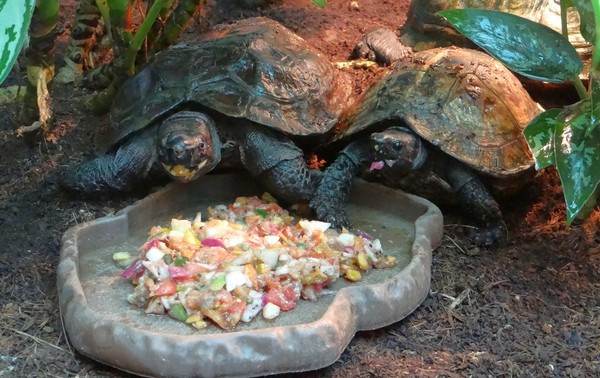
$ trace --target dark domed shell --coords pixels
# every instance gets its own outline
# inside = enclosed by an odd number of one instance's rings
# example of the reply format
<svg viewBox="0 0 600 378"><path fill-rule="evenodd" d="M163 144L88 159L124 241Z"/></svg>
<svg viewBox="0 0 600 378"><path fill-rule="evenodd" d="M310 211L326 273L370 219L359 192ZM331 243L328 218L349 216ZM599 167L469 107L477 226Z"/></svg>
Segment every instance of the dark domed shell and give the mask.
<svg viewBox="0 0 600 378"><path fill-rule="evenodd" d="M486 54L473 50L457 48L440 48L417 53L411 58L398 61L391 70L366 92L341 119L337 138L352 135L386 119L402 119L418 134L448 154L466 163L476 170L499 178L516 174L532 168L533 161L522 133L524 128L541 110L524 89L518 79L500 63Z"/></svg>
<svg viewBox="0 0 600 378"><path fill-rule="evenodd" d="M183 104L198 104L232 117L242 117L293 135L311 135L325 133L333 127L343 109L347 106L351 92L349 81L343 72L337 71L329 61L320 55L302 39L275 21L264 18L254 18L240 21L234 24L217 26L193 44L179 45L160 53L137 75L126 82L115 99L111 115L116 131L113 141L117 142L131 133L141 129Z"/></svg>

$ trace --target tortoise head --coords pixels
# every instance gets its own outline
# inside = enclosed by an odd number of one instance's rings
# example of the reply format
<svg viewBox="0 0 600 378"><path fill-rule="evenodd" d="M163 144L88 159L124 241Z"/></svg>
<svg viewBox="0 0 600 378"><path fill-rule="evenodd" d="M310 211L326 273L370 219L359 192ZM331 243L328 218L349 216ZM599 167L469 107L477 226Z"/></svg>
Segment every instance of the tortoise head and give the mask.
<svg viewBox="0 0 600 378"><path fill-rule="evenodd" d="M418 169L424 164L427 154L422 142L421 138L412 131L403 127L391 127L381 132L371 134L371 145L375 154L376 160L383 161L387 166L396 168L407 169Z"/></svg>
<svg viewBox="0 0 600 378"><path fill-rule="evenodd" d="M183 111L170 116L159 126L157 142L157 150L158 160L171 177L179 181L187 182L195 179L201 175L211 171L221 161L221 145L214 121L206 115L202 113L187 111Z"/></svg>

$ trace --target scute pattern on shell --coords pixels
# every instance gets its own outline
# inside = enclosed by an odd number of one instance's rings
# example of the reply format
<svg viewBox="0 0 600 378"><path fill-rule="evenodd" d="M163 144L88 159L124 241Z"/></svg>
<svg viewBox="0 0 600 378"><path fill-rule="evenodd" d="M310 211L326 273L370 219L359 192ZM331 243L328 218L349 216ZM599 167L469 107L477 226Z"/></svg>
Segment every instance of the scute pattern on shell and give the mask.
<svg viewBox="0 0 600 378"><path fill-rule="evenodd" d="M178 45L156 55L145 69L126 82L115 99L111 115L116 133L112 140L116 142L141 129L185 103L191 103L215 110L227 116L244 118L282 131L292 135L313 135L327 132L332 128L341 112L349 103L350 82L344 72L336 71L332 64L318 53L303 40L275 21L261 17L238 21L229 25L220 25L208 32L197 43Z"/></svg>
<svg viewBox="0 0 600 378"><path fill-rule="evenodd" d="M384 120L401 119L419 135L448 154L464 162L478 171L499 178L512 176L529 169L533 166L533 161L522 133L523 129L541 110L524 89L517 78L501 64L486 54L472 50L452 47L429 50L417 53L411 58L398 61L391 70L356 101L356 106L351 107L342 117L338 126L338 138L348 137Z"/></svg>

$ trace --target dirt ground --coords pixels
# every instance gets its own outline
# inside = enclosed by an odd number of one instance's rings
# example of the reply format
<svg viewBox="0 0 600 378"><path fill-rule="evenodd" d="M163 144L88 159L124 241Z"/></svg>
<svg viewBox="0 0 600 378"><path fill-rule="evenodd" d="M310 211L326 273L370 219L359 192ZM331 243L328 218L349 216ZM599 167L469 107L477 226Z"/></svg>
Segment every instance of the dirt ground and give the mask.
<svg viewBox="0 0 600 378"><path fill-rule="evenodd" d="M379 330L358 333L339 360L330 367L300 376L365 377L429 376L538 376L600 377L600 211L585 223L568 228L564 224L564 206L556 172L547 169L517 198L502 204L509 230L509 241L505 246L492 250L478 250L464 234L460 214L450 211L445 212L446 227L443 243L434 253L431 291L422 306L404 320ZM130 196L104 201L81 201L65 195L56 185L59 172L93 154L97 132L107 125L107 117L84 114L78 102L83 89L57 83L52 89L57 141L29 144L15 134L17 108L0 108L0 376L115 377L126 375L83 356L72 350L68 344L60 321L55 283L61 236L66 229L79 223L112 213L136 201L141 196ZM346 60L362 33L382 25L398 30L406 18L407 0L358 0L356 9L349 0L332 0L323 11L306 0L283 0L259 10L246 10L222 1L191 27L184 39L192 39L207 25L260 14L271 17L295 31L333 61ZM59 41L64 49L76 1L61 1L63 33ZM360 92L377 73L361 70L354 72L356 93ZM561 93L545 92L546 101L563 97ZM12 83L19 80L19 74L12 74ZM463 301L452 302L460 296Z"/></svg>

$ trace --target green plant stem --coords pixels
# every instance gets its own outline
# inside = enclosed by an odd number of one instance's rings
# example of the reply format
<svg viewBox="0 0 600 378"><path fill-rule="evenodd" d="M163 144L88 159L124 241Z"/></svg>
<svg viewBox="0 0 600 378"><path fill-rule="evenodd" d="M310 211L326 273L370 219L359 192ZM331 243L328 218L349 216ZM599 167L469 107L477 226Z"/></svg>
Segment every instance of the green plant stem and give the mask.
<svg viewBox="0 0 600 378"><path fill-rule="evenodd" d="M566 1L565 0L561 0L560 2L561 12L561 31L563 36L568 40L568 36L567 17L567 13L568 9L566 5Z"/></svg>
<svg viewBox="0 0 600 378"><path fill-rule="evenodd" d="M575 88L580 98L580 99L585 100L589 98L589 96L588 91L586 87L578 76L571 78L571 81Z"/></svg>
<svg viewBox="0 0 600 378"><path fill-rule="evenodd" d="M144 20L130 42L124 57L124 67L130 76L134 74L135 66L135 58L143 43L146 36L150 30L153 24L169 0L158 0L153 3Z"/></svg>

